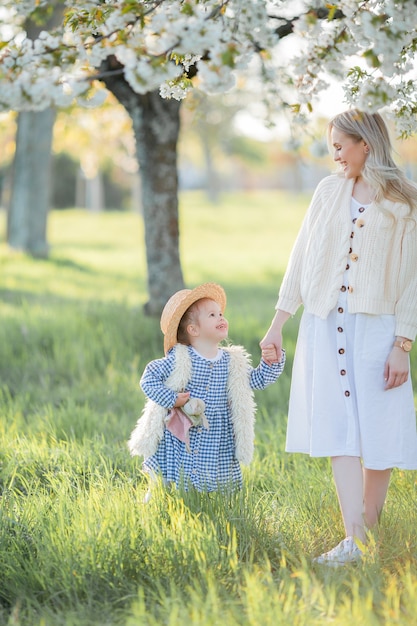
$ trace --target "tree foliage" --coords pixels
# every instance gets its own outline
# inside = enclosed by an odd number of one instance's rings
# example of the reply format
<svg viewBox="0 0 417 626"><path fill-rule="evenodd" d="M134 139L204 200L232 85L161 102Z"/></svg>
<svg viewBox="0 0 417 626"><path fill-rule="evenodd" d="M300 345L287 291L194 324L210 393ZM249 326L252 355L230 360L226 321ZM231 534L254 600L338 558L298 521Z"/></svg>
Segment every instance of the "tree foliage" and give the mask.
<svg viewBox="0 0 417 626"><path fill-rule="evenodd" d="M103 92L95 79L105 78L98 69L110 55L118 61L111 73L121 73L134 92L143 94L159 89L161 97L181 99L196 85L208 94L228 91L234 84L236 72L257 63L267 96L276 108L291 107L301 122L313 107L317 94L327 87L328 76L344 84L347 104L369 111L388 106L397 121L399 132L405 136L416 129L417 100L414 62L417 40L414 16L417 4L415 0L343 0L328 3L315 0L126 0L62 0L64 18L57 29L41 32L34 42L24 36L23 25L27 19L44 19L49 3L44 0L4 0L2 14L9 28L2 28L2 62L0 66L0 109L42 109L50 105L67 106L75 99L91 106L102 101ZM291 34L298 39L300 51L290 59L281 61L277 53L281 39Z"/></svg>

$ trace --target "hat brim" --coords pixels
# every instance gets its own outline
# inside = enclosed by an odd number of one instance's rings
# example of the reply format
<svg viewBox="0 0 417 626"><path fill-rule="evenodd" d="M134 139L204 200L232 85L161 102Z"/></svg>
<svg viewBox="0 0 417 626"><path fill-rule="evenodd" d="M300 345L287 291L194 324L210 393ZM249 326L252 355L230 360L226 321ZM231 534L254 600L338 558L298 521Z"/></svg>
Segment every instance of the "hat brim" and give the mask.
<svg viewBox="0 0 417 626"><path fill-rule="evenodd" d="M215 283L205 283L193 289L185 289L175 293L168 301L164 308L161 317L161 329L164 335L164 350L166 354L177 342L177 337L178 327L182 317L190 306L199 300L206 298L210 299L218 303L223 313L226 306L226 295L224 289L219 285Z"/></svg>

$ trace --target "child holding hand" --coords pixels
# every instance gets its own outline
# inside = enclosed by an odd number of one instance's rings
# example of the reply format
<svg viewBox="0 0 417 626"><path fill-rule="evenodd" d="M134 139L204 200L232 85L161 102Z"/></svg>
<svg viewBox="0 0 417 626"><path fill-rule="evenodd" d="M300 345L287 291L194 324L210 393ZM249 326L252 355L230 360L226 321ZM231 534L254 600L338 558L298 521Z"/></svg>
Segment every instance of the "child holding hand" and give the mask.
<svg viewBox="0 0 417 626"><path fill-rule="evenodd" d="M199 491L215 491L227 488L240 488L243 483L240 463L249 464L253 456L254 440L255 405L253 389L262 389L275 382L282 372L285 364L285 350L278 361L276 348L272 345L263 346L261 363L255 368L251 367L248 353L240 346L219 346L228 336L228 323L224 316L226 296L222 287L213 283L205 283L192 290L184 289L174 294L166 304L161 317L161 329L164 335L165 357L151 362L147 365L140 381L141 387L148 399L142 415L133 431L128 444L131 454L144 456L143 469L152 478L161 477L166 484L172 483L187 490L192 487Z"/></svg>

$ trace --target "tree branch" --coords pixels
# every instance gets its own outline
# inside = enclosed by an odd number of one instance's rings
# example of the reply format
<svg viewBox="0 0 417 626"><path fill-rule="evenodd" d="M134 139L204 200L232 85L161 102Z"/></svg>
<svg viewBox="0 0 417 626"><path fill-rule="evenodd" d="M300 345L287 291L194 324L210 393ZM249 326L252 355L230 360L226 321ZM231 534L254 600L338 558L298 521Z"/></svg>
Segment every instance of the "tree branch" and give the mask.
<svg viewBox="0 0 417 626"><path fill-rule="evenodd" d="M273 15L268 15L269 18L273 20L278 20L284 23L275 29L275 32L279 37L281 39L293 33L295 24L300 18L300 16L295 16L289 19ZM324 7L322 7L315 10L311 9L305 14L312 14L316 16L320 20L328 19L331 9ZM341 10L337 9L332 14L332 19L343 19L345 16Z"/></svg>

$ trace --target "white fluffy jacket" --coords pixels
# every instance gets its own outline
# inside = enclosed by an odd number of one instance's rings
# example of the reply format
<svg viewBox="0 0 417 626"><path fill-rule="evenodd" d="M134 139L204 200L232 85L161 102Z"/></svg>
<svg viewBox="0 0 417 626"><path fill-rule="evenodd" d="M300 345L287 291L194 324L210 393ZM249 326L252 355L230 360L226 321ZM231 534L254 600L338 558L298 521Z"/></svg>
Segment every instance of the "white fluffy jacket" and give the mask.
<svg viewBox="0 0 417 626"><path fill-rule="evenodd" d="M394 314L396 319L396 335L414 339L417 332L417 232L416 215L408 216L408 206L383 200L381 209L374 204L369 205L361 218L353 226L350 213L350 205L354 180L332 175L322 180L315 192L292 252L286 273L282 283L276 308L293 314L302 303L307 311L325 319L336 304L347 262L350 262L350 287L347 296L349 313ZM354 262L348 261L349 247L357 256Z"/></svg>
<svg viewBox="0 0 417 626"><path fill-rule="evenodd" d="M253 391L250 386L248 369L250 365L249 355L242 346L230 346L224 349L230 353L230 365L228 379L228 399L230 403L236 448L235 453L238 460L242 463L248 465L252 460L254 448L254 429L256 408ZM148 399L136 426L131 435L128 444L131 455L140 455L146 459L155 453L164 433L167 409ZM184 389L191 377L191 359L189 355L187 346L178 343L175 347L175 367L165 384L171 389L178 392Z"/></svg>

